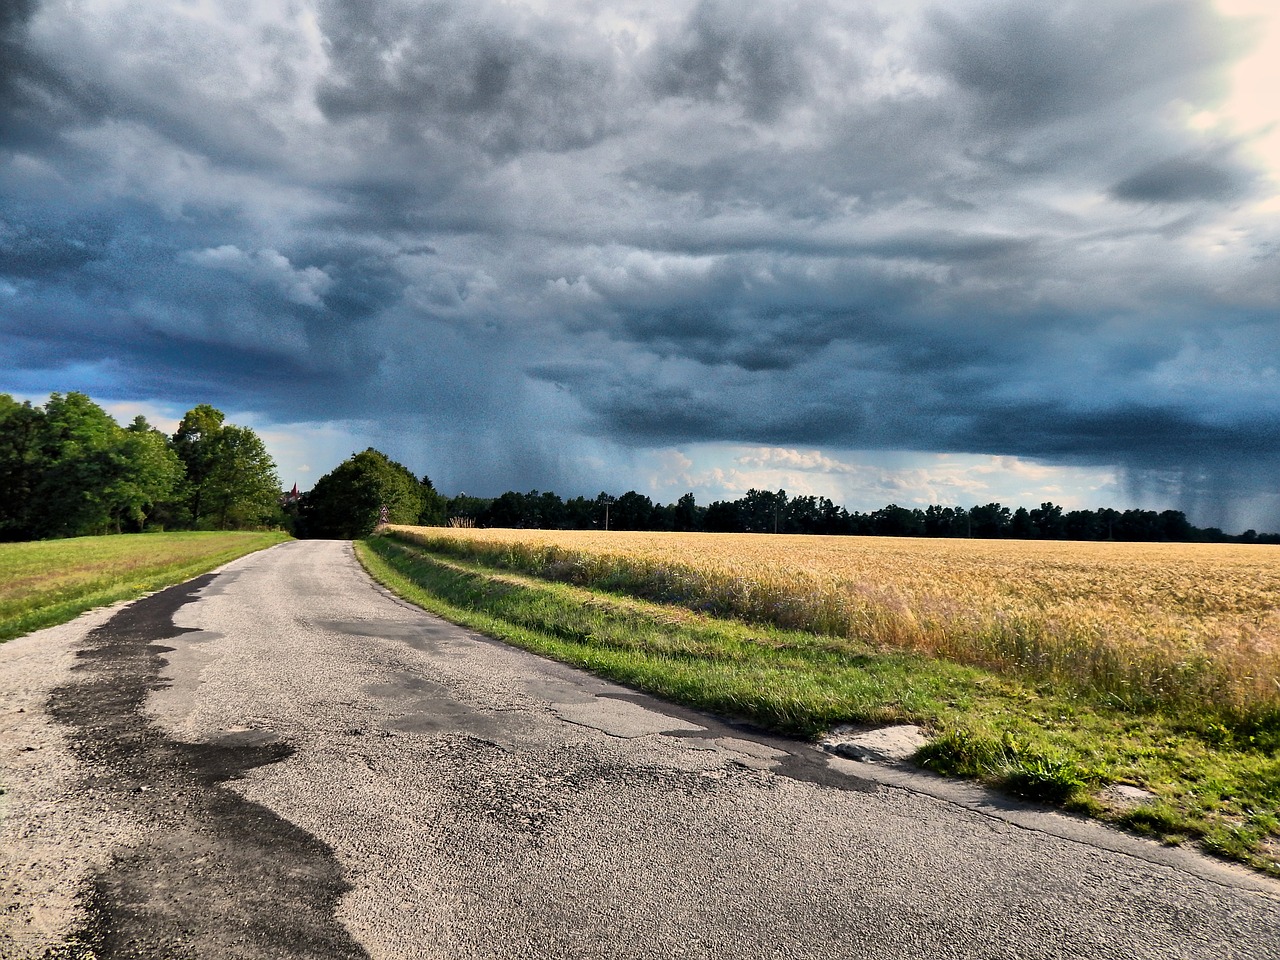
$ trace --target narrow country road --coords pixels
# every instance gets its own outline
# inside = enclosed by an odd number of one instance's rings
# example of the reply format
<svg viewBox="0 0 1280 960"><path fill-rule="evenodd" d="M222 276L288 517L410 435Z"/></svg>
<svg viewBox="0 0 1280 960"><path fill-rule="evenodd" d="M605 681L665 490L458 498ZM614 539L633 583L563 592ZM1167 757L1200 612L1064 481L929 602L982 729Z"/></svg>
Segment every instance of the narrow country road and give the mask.
<svg viewBox="0 0 1280 960"><path fill-rule="evenodd" d="M0 957L78 956L58 945L82 944L100 957L643 958L1280 958L1280 886L1245 871L890 766L852 763L805 745L758 736L656 701L459 629L390 597L362 572L346 542L287 543L171 590L0 646Z"/></svg>

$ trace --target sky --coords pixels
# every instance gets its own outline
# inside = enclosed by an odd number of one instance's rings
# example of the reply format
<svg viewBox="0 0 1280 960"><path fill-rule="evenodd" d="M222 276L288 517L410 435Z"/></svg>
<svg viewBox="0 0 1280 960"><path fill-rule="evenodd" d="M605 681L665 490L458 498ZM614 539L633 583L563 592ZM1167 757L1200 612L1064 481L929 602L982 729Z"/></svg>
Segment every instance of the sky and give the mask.
<svg viewBox="0 0 1280 960"><path fill-rule="evenodd" d="M286 484L306 488L352 453L374 445L450 494L540 489L571 496L636 489L666 503L691 490L702 504L758 488L827 496L853 509L990 502L1183 509L1199 525L1280 530L1280 7L1271 0L884 0L279 0L0 0L0 391L41 403L51 391L85 391L124 422L139 412L167 430L195 403L210 403L265 437Z"/></svg>

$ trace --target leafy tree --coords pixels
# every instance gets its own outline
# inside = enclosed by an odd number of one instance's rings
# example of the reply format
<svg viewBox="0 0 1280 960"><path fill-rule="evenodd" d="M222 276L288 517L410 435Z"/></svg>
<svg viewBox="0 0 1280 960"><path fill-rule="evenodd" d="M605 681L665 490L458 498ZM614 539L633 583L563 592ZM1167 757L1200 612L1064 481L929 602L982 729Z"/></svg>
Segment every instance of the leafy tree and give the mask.
<svg viewBox="0 0 1280 960"><path fill-rule="evenodd" d="M709 532L743 532L743 526L738 501L714 501L707 509L703 519L703 529Z"/></svg>
<svg viewBox="0 0 1280 960"><path fill-rule="evenodd" d="M874 533L881 536L922 536L925 528L925 517L922 511L902 507L896 504L891 504L874 512L871 516Z"/></svg>
<svg viewBox="0 0 1280 960"><path fill-rule="evenodd" d="M962 508L945 507L935 504L929 506L924 512L924 535L931 537L952 537L965 536L967 532L967 512Z"/></svg>
<svg viewBox="0 0 1280 960"><path fill-rule="evenodd" d="M579 496L566 501L564 505L564 525L566 529L577 529L581 530L592 529L595 525L598 505L596 499Z"/></svg>
<svg viewBox="0 0 1280 960"><path fill-rule="evenodd" d="M1066 513L1063 518L1064 535L1066 539L1075 540L1102 540L1106 538L1107 531L1098 511L1084 510L1073 510Z"/></svg>
<svg viewBox="0 0 1280 960"><path fill-rule="evenodd" d="M422 504L418 518L416 523L426 526L442 526L448 521L448 500L436 490L428 476L424 475L421 479L419 486L419 492Z"/></svg>
<svg viewBox="0 0 1280 960"><path fill-rule="evenodd" d="M142 530L154 505L171 496L182 475L182 465L168 448L166 438L139 417L124 431L102 408L82 393L53 394L42 410L0 395L0 515L0 536L6 539L25 539Z"/></svg>
<svg viewBox="0 0 1280 960"><path fill-rule="evenodd" d="M565 525L566 513L565 504L556 493L532 490L527 493L508 491L492 501L479 518L485 526L532 529L559 529Z"/></svg>
<svg viewBox="0 0 1280 960"><path fill-rule="evenodd" d="M487 513L492 501L486 498L477 497L468 495L464 492L448 499L446 506L447 522L456 518L480 524Z"/></svg>
<svg viewBox="0 0 1280 960"><path fill-rule="evenodd" d="M152 511L171 497L178 488L184 475L183 465L163 433L151 427L140 415L122 433L117 451L119 470L106 492L117 532L127 527L136 531L145 530Z"/></svg>
<svg viewBox="0 0 1280 960"><path fill-rule="evenodd" d="M616 530L646 530L652 528L654 505L649 497L632 490L618 497L611 507L611 519L610 528Z"/></svg>
<svg viewBox="0 0 1280 960"><path fill-rule="evenodd" d="M1112 508L1103 508L1097 511L1100 539L1111 540L1116 538L1118 526L1122 516L1119 511Z"/></svg>
<svg viewBox="0 0 1280 960"><path fill-rule="evenodd" d="M200 404L185 414L172 438L172 447L184 465L185 479L183 487L183 498L190 524L198 527L207 514L206 495L207 485L218 456L217 447L226 415L207 404Z"/></svg>
<svg viewBox="0 0 1280 960"><path fill-rule="evenodd" d="M697 531L701 527L704 509L698 507L693 493L689 492L679 498L675 506L674 529L683 532Z"/></svg>
<svg viewBox="0 0 1280 960"><path fill-rule="evenodd" d="M274 463L262 441L251 428L225 424L225 414L206 404L200 404L185 415L172 439L172 447L183 464L186 475L182 498L192 527L224 529L263 525L278 520L280 486Z"/></svg>
<svg viewBox="0 0 1280 960"><path fill-rule="evenodd" d="M1040 533L1033 519L1032 514L1024 507L1019 506L1013 513L1007 531L1008 536L1014 538L1027 539L1039 537Z"/></svg>
<svg viewBox="0 0 1280 960"><path fill-rule="evenodd" d="M1012 519L1009 509L996 502L981 506L975 506L969 510L969 522L970 532L973 537L986 538L996 538L1006 536Z"/></svg>
<svg viewBox="0 0 1280 960"><path fill-rule="evenodd" d="M790 533L819 533L822 529L822 503L816 496L804 495L791 498L787 504L782 520L781 532Z"/></svg>
<svg viewBox="0 0 1280 960"><path fill-rule="evenodd" d="M669 532L676 530L676 514L677 508L676 504L664 505L656 502L652 508L649 529L656 531Z"/></svg>
<svg viewBox="0 0 1280 960"><path fill-rule="evenodd" d="M782 521L787 505L787 496L784 490L773 492L754 489L750 489L738 503L739 528L745 532L780 532L782 528Z"/></svg>
<svg viewBox="0 0 1280 960"><path fill-rule="evenodd" d="M485 525L489 526L516 529L537 528L541 525L537 502L539 495L537 490L525 494L509 490L492 501L483 518Z"/></svg>
<svg viewBox="0 0 1280 960"><path fill-rule="evenodd" d="M1166 510L1158 514L1161 528L1161 539L1169 541L1186 541L1194 538L1195 529L1182 511ZM1246 531L1242 538L1251 541L1246 535L1251 531ZM1256 539L1256 532L1254 532L1254 539Z"/></svg>
<svg viewBox="0 0 1280 960"><path fill-rule="evenodd" d="M240 529L267 525L278 520L280 513L280 483L273 460L259 436L250 428L231 425L223 428L216 447L217 456L205 483L204 500L208 515L217 529Z"/></svg>
<svg viewBox="0 0 1280 960"><path fill-rule="evenodd" d="M1159 516L1155 511L1136 509L1131 509L1123 512L1116 523L1114 532L1117 539L1140 542L1156 541L1161 539L1161 525Z"/></svg>
<svg viewBox="0 0 1280 960"><path fill-rule="evenodd" d="M34 508L37 512L33 532L36 537L58 537L105 532L112 527L112 507L110 491L120 477L121 465L117 452L123 431L103 409L82 393L73 392L65 395L54 393L45 405L38 446L39 472L32 494Z"/></svg>
<svg viewBox="0 0 1280 960"><path fill-rule="evenodd" d="M827 498L821 498L819 502L820 520L820 527L818 532L826 534L848 534L852 532L850 515L844 507L835 504Z"/></svg>
<svg viewBox="0 0 1280 960"><path fill-rule="evenodd" d="M299 535L314 538L357 539L369 535L380 521L384 507L388 523L415 524L422 514L423 504L420 482L407 468L371 447L345 461L332 471L319 479L311 491L303 494L299 506Z"/></svg>
<svg viewBox="0 0 1280 960"><path fill-rule="evenodd" d="M1030 510L1029 516L1037 535L1046 539L1062 539L1065 535L1065 524L1062 508L1050 502L1043 502L1040 507Z"/></svg>
<svg viewBox="0 0 1280 960"><path fill-rule="evenodd" d="M34 496L42 464L40 440L43 429L44 411L28 402L19 403L7 394L0 394L0 540L23 540L34 535L36 502Z"/></svg>

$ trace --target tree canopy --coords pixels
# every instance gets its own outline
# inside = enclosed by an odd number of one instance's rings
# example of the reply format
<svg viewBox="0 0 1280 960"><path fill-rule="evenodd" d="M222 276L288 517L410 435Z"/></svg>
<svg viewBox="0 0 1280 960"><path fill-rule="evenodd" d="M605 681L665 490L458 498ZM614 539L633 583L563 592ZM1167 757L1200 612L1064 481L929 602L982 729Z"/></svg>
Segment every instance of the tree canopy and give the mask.
<svg viewBox="0 0 1280 960"><path fill-rule="evenodd" d="M185 414L171 444L185 467L185 480L182 486L182 499L192 526L222 529L258 526L266 523L279 512L280 485L274 463L262 441L252 429L226 424L224 414L204 403Z"/></svg>
<svg viewBox="0 0 1280 960"><path fill-rule="evenodd" d="M123 429L106 411L83 393L53 394L42 408L0 393L0 540L24 540L143 530L160 526L229 529L270 525L280 521L279 486L274 464L260 438L249 428L226 425L224 414L205 404L190 410L171 439L139 417Z"/></svg>
<svg viewBox="0 0 1280 960"><path fill-rule="evenodd" d="M404 466L371 447L362 452L355 454L319 480L300 500L296 530L299 536L316 538L357 539L368 535L382 521L407 524L443 521L442 501L426 477L420 481Z"/></svg>

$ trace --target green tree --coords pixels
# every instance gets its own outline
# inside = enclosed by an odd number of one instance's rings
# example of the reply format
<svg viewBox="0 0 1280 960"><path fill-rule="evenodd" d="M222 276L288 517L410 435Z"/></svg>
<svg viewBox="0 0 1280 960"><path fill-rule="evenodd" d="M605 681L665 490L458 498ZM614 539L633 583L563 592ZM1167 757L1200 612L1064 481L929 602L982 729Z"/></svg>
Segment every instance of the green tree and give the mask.
<svg viewBox="0 0 1280 960"><path fill-rule="evenodd" d="M1039 507L1029 511L1029 517L1039 536L1046 539L1064 539L1066 527L1062 508L1051 502L1043 502Z"/></svg>
<svg viewBox="0 0 1280 960"><path fill-rule="evenodd" d="M973 537L986 538L996 538L1006 536L1012 521L1011 511L996 501L985 505L972 507L968 512L967 533Z"/></svg>
<svg viewBox="0 0 1280 960"><path fill-rule="evenodd" d="M82 393L72 392L65 395L54 392L46 404L39 442L38 478L31 495L36 516L32 531L36 537L63 537L106 532L114 527L110 494L123 469L119 450L122 440L122 429L103 409Z"/></svg>
<svg viewBox="0 0 1280 960"><path fill-rule="evenodd" d="M1014 510L1009 523L1007 532L1010 537L1021 539L1030 539L1042 536L1032 514L1025 507L1019 506Z"/></svg>
<svg viewBox="0 0 1280 960"><path fill-rule="evenodd" d="M697 506L693 492L688 492L679 498L675 506L675 514L674 521L676 530L684 532L696 531L701 527L702 515L705 511Z"/></svg>
<svg viewBox="0 0 1280 960"><path fill-rule="evenodd" d="M738 502L738 512L741 529L746 532L781 532L783 519L788 502L785 490L778 490L776 493L752 488Z"/></svg>
<svg viewBox="0 0 1280 960"><path fill-rule="evenodd" d="M447 522L448 500L435 489L429 477L424 474L419 484L419 491L422 505L417 520L418 524L426 526L444 526Z"/></svg>
<svg viewBox="0 0 1280 960"><path fill-rule="evenodd" d="M148 424L144 417L139 416L121 433L116 454L118 470L106 492L117 533L126 527L139 531L145 529L153 510L173 496L184 476L183 464L171 447L165 435Z"/></svg>
<svg viewBox="0 0 1280 960"><path fill-rule="evenodd" d="M38 483L41 465L40 440L43 429L44 411L28 402L19 403L8 394L0 394L0 540L23 540L32 538L35 522L34 491Z"/></svg>
<svg viewBox="0 0 1280 960"><path fill-rule="evenodd" d="M493 501L487 498L471 496L463 491L448 500L446 506L447 522L458 519L482 526Z"/></svg>
<svg viewBox="0 0 1280 960"><path fill-rule="evenodd" d="M242 529L270 525L280 520L280 483L273 460L259 436L251 428L229 425L222 429L216 448L217 455L205 484L204 498L207 514L217 529Z"/></svg>
<svg viewBox="0 0 1280 960"><path fill-rule="evenodd" d="M319 479L312 489L302 496L299 506L298 535L312 538L357 539L369 535L378 524L385 507L387 522L409 524L417 523L423 511L421 488L418 480L407 468L371 447L347 460Z"/></svg>
<svg viewBox="0 0 1280 960"><path fill-rule="evenodd" d="M903 507L896 504L891 504L871 514L871 518L874 534L884 536L920 536L924 534L926 519L924 512L917 509Z"/></svg>
<svg viewBox="0 0 1280 960"><path fill-rule="evenodd" d="M172 448L184 465L185 479L182 490L182 498L191 526L198 527L207 514L206 499L207 485L218 456L217 447L226 415L207 404L200 404L186 413L172 439Z"/></svg>
<svg viewBox="0 0 1280 960"><path fill-rule="evenodd" d="M611 530L644 530L651 529L654 510L653 501L647 496L631 490L621 495L611 506Z"/></svg>
<svg viewBox="0 0 1280 960"><path fill-rule="evenodd" d="M172 448L184 465L186 477L182 489L182 499L192 527L200 528L232 529L267 525L280 520L280 486L275 465L262 440L251 428L227 424L223 413L207 404L200 404L185 415L172 439Z"/></svg>

